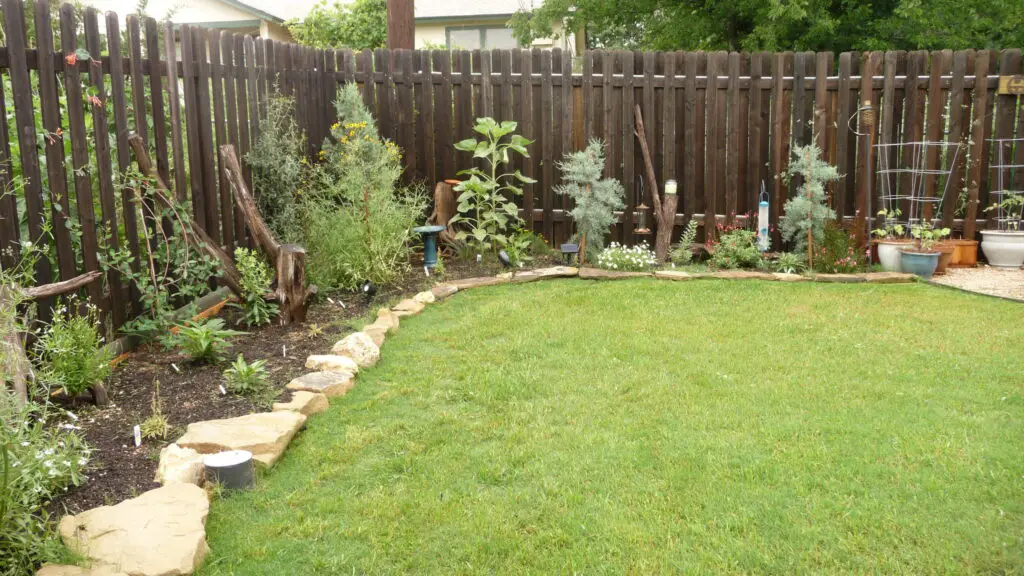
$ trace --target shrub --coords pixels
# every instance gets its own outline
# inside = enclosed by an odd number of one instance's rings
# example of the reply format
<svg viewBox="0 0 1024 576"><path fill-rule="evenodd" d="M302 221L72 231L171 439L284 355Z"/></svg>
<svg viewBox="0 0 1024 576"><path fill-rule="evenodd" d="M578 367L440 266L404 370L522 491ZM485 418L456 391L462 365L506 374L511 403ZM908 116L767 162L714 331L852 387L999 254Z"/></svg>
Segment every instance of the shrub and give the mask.
<svg viewBox="0 0 1024 576"><path fill-rule="evenodd" d="M813 264L816 271L827 273L848 273L855 272L866 266L866 254L857 249L855 236L834 221L829 221L825 226L823 239L815 251Z"/></svg>
<svg viewBox="0 0 1024 576"><path fill-rule="evenodd" d="M240 284L242 292L240 302L234 306L243 311L243 322L250 327L259 326L269 324L278 313L278 305L264 300L264 295L269 292L275 274L261 257L254 251L240 247L235 249L235 262L240 275Z"/></svg>
<svg viewBox="0 0 1024 576"><path fill-rule="evenodd" d="M574 200L574 207L571 214L581 238L585 238L586 248L596 253L603 248L605 235L616 220L614 212L624 207L624 190L622 184L617 180L610 178L600 179L605 166L605 144L599 140L592 140L584 150L567 154L564 161L557 165L563 173L564 184L555 187L554 191L561 195L567 195Z"/></svg>
<svg viewBox="0 0 1024 576"><path fill-rule="evenodd" d="M268 100L266 116L261 122L259 137L244 159L251 169L254 199L267 225L281 242L295 242L302 238L302 232L299 205L297 194L306 169L305 150L306 140L294 119L294 99L278 94Z"/></svg>
<svg viewBox="0 0 1024 576"><path fill-rule="evenodd" d="M733 228L722 233L718 242L713 244L711 252L711 265L717 268L727 269L760 267L762 263L762 256L756 245L757 235L755 231L748 230L741 228Z"/></svg>
<svg viewBox="0 0 1024 576"><path fill-rule="evenodd" d="M422 217L428 200L422 187L402 187L397 184L402 171L400 150L391 142L381 138L354 84L348 84L342 90L336 104L339 122L332 127L331 136L321 151L322 162L314 172L304 193L305 244L311 281L326 287L354 289L366 279L382 286L391 283L408 270L411 230Z"/></svg>
<svg viewBox="0 0 1024 576"><path fill-rule="evenodd" d="M37 405L17 406L13 396L5 389L0 387L0 574L7 576L32 575L42 562L61 560L65 552L52 531L52 523L45 506L48 501L71 486L78 486L87 479L84 474L89 458L89 451L82 438L67 425L62 427L46 426L47 409Z"/></svg>
<svg viewBox="0 0 1024 576"><path fill-rule="evenodd" d="M658 263L654 254L645 243L627 248L613 241L609 246L602 250L598 255L595 262L598 267L618 271L647 271Z"/></svg>
<svg viewBox="0 0 1024 576"><path fill-rule="evenodd" d="M224 329L224 321L216 318L197 322L190 321L176 327L177 331L171 338L171 344L185 351L193 361L202 362L211 362L220 359L223 351L231 345L228 338L246 333L234 330Z"/></svg>
<svg viewBox="0 0 1024 576"><path fill-rule="evenodd" d="M691 263L693 258L693 252L691 247L696 238L698 223L696 219L691 218L681 235L678 243L670 252L670 260L677 265L686 265Z"/></svg>
<svg viewBox="0 0 1024 576"><path fill-rule="evenodd" d="M792 153L793 157L785 176L785 181L789 182L793 177L800 177L801 181L795 196L786 201L784 208L784 213L779 222L782 238L794 243L795 252L806 252L808 248L808 231L811 233L814 243L820 243L824 237L825 223L836 218L836 212L826 205L827 199L825 184L838 179L839 174L835 167L821 159L821 150L812 144L805 146L795 146Z"/></svg>
<svg viewBox="0 0 1024 576"><path fill-rule="evenodd" d="M103 339L96 330L101 325L96 307L90 303L85 306L86 313L82 315L73 314L71 310L75 308L77 303L75 299L71 299L68 303L57 308L50 324L43 330L35 344L34 351L40 368L39 373L40 379L51 387L63 388L71 398L84 392L96 383L101 382L109 375L112 369L110 363L113 355L103 347Z"/></svg>
<svg viewBox="0 0 1024 576"><path fill-rule="evenodd" d="M500 167L509 165L512 152L529 158L526 148L532 141L514 133L518 124L513 121L496 122L493 118L477 118L474 130L485 138L479 141L473 138L463 140L454 145L457 150L472 152L474 159L481 158L485 165L484 171L476 167L458 172L469 177L455 186L454 191L459 192L457 214L449 221L449 225L464 223L470 231L461 230L456 233L456 240L470 240L482 250L506 246L509 240L508 231L519 227L521 221L518 215L518 208L511 196L523 195L523 189L515 184L537 182L518 171L499 173Z"/></svg>

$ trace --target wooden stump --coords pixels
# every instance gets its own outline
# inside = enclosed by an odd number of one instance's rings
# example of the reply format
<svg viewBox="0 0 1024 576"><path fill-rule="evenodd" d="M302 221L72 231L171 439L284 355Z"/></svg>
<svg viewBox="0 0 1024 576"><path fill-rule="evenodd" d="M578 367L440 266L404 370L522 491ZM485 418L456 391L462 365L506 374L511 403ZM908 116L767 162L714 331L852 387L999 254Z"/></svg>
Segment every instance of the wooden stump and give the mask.
<svg viewBox="0 0 1024 576"><path fill-rule="evenodd" d="M451 182L443 181L436 184L434 192L434 208L427 220L427 224L448 226L451 219L457 212L457 206L456 197ZM451 244L455 243L455 235L453 231L447 229L439 233L438 236L442 243Z"/></svg>
<svg viewBox="0 0 1024 576"><path fill-rule="evenodd" d="M275 294L279 303L279 321L283 326L295 322L304 322L306 317L306 301L310 293L306 289L305 262L306 252L302 247L292 244L279 245L276 269L278 283Z"/></svg>

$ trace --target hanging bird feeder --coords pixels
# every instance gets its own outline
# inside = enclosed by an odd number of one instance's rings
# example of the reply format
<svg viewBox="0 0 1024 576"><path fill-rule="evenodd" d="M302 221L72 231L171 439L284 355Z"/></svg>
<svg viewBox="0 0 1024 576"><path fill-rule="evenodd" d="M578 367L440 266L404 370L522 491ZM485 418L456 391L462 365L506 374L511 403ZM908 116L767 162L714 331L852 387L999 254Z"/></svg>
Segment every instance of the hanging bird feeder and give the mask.
<svg viewBox="0 0 1024 576"><path fill-rule="evenodd" d="M767 192L763 181L761 187L760 200L758 206L757 241L757 247L762 253L768 251L770 245L769 228L769 205Z"/></svg>
<svg viewBox="0 0 1024 576"><path fill-rule="evenodd" d="M651 231L648 224L648 220L650 207L644 203L645 194L643 177L639 178L639 191L637 199L637 203L634 208L637 219L635 234L645 236L650 235Z"/></svg>

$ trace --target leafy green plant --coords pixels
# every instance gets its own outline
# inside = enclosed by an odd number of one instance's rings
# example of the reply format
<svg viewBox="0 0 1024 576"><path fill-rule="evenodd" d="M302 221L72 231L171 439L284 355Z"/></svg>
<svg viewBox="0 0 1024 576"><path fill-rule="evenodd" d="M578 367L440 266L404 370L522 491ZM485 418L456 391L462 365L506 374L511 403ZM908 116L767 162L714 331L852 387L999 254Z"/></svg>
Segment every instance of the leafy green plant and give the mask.
<svg viewBox="0 0 1024 576"><path fill-rule="evenodd" d="M509 241L505 247L506 252L509 256L511 265L517 267L521 267L532 260L536 257L551 254L551 249L547 245L542 236L528 230L521 229L509 237Z"/></svg>
<svg viewBox="0 0 1024 576"><path fill-rule="evenodd" d="M669 255L671 262L677 265L686 265L691 263L693 259L693 255L692 246L695 241L698 227L698 223L695 218L691 218L681 234L679 242L672 248Z"/></svg>
<svg viewBox="0 0 1024 576"><path fill-rule="evenodd" d="M604 237L615 220L615 211L624 208L624 188L618 180L611 178L601 178L605 165L605 145L602 140L592 140L584 150L567 154L564 160L556 165L563 173L564 184L553 187L557 194L566 195L573 199L574 207L571 214L582 243L586 243L586 249L597 253L604 247Z"/></svg>
<svg viewBox="0 0 1024 576"><path fill-rule="evenodd" d="M260 393L267 387L268 377L265 360L257 360L251 363L246 362L243 355L239 354L236 359L223 374L228 390L234 393L244 395L254 395Z"/></svg>
<svg viewBox="0 0 1024 576"><path fill-rule="evenodd" d="M286 22L287 28L298 43L321 48L336 48L343 47L359 50L379 48L385 46L387 37L387 11L386 0L355 0L351 2L336 2L329 4L323 0L311 8L305 18Z"/></svg>
<svg viewBox="0 0 1024 576"><path fill-rule="evenodd" d="M163 412L163 408L162 401L160 397L160 384L157 379L151 401L151 414L140 425L140 433L143 438L150 439L157 439L161 440L165 439L170 435L171 429L169 421Z"/></svg>
<svg viewBox="0 0 1024 576"><path fill-rule="evenodd" d="M235 261L240 277L240 284L242 295L239 302L233 305L243 311L243 321L248 327L262 326L271 322L278 312L278 305L267 301L264 297L270 290L274 276L273 272L263 259L254 251L240 247L235 249Z"/></svg>
<svg viewBox="0 0 1024 576"><path fill-rule="evenodd" d="M73 313L78 304L76 299L71 299L65 304L55 309L51 323L43 329L34 347L35 356L40 368L39 377L51 387L63 388L69 397L75 397L106 378L112 370L110 361L114 355L103 346L103 339L96 329L102 325L96 307L91 304L84 305L85 313L80 315Z"/></svg>
<svg viewBox="0 0 1024 576"><path fill-rule="evenodd" d="M891 239L903 236L905 232L905 228L897 219L903 213L898 207L891 210L881 210L876 214L883 219L882 225L878 228L871 230L871 234L880 239Z"/></svg>
<svg viewBox="0 0 1024 576"><path fill-rule="evenodd" d="M985 209L985 212L996 212L1000 211L1004 214L1000 217L999 226L1002 228L1015 231L1019 230L1021 221L1024 216L1024 193L1014 192L1007 192L1001 201L993 204Z"/></svg>
<svg viewBox="0 0 1024 576"><path fill-rule="evenodd" d="M825 223L836 218L836 212L827 206L826 183L839 179L839 174L835 167L822 160L821 151L817 146L812 144L805 146L794 146L792 154L792 159L783 180L787 183L799 176L800 182L795 196L786 201L783 215L780 219L779 226L783 238L793 243L795 252L807 252L809 248L808 241L810 236L812 244L823 240Z"/></svg>
<svg viewBox="0 0 1024 576"><path fill-rule="evenodd" d="M302 238L302 225L298 192L307 168L305 157L306 139L294 118L295 99L277 93L268 99L266 115L261 121L259 137L244 158L251 171L253 195L264 221L277 238L285 242L295 242Z"/></svg>
<svg viewBox="0 0 1024 576"><path fill-rule="evenodd" d="M400 186L399 181L402 172L401 151L395 144L381 137L354 84L348 84L342 89L336 104L339 121L331 129L331 136L321 150L321 161L311 175L303 193L303 212L308 269L311 280L322 287L354 289L366 279L380 286L393 282L408 270L412 236L411 230L423 217L428 200L422 186Z"/></svg>
<svg viewBox="0 0 1024 576"><path fill-rule="evenodd" d="M526 147L531 141L515 132L518 123L511 121L497 122L492 118L477 118L473 130L483 136L482 141L472 138L463 140L455 144L456 150L472 152L474 159L483 159L485 170L475 167L458 172L469 177L455 186L454 190L460 193L457 199L457 213L449 222L450 226L461 223L470 229L456 232L456 240L468 240L474 243L481 249L493 249L507 246L509 238L507 230L518 228L521 222L516 203L508 195L514 196L523 195L523 189L515 184L537 182L519 171L499 173L499 168L510 165L512 152L529 158Z"/></svg>
<svg viewBox="0 0 1024 576"><path fill-rule="evenodd" d="M234 330L226 329L224 321L218 318L197 321L190 321L176 327L176 333L171 337L170 342L187 353L194 362L211 362L219 359L225 349L231 346L228 338L247 333Z"/></svg>
<svg viewBox="0 0 1024 576"><path fill-rule="evenodd" d="M911 225L911 236L917 240L916 245L917 250L923 252L930 252L934 251L934 245L943 238L949 235L951 231L950 228L935 228L931 221L926 220Z"/></svg>
<svg viewBox="0 0 1024 576"><path fill-rule="evenodd" d="M625 247L613 241L597 255L595 262L597 267L615 271L633 271L637 272L648 271L658 263L653 251L644 243L631 247Z"/></svg>
<svg viewBox="0 0 1024 576"><path fill-rule="evenodd" d="M738 228L734 228L721 233L718 243L712 243L710 250L711 254L710 263L713 267L724 269L747 268L756 268L761 266L763 262L762 256L757 247L757 235L755 231Z"/></svg>
<svg viewBox="0 0 1024 576"><path fill-rule="evenodd" d="M782 252L777 255L773 265L774 270L781 273L792 274L799 273L806 269L806 258L804 255L790 252Z"/></svg>
<svg viewBox="0 0 1024 576"><path fill-rule="evenodd" d="M91 452L72 424L54 426L56 415L49 407L32 403L20 407L9 390L0 387L0 574L7 576L32 575L42 562L60 560L66 553L52 530L52 520L46 508L47 501L71 487L82 485Z"/></svg>

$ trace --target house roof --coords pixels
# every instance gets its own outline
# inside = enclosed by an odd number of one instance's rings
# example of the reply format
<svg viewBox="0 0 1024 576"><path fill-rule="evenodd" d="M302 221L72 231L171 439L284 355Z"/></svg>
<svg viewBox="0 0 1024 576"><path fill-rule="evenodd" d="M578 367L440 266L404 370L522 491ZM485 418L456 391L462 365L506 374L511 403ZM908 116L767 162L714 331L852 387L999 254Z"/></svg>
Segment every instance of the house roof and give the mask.
<svg viewBox="0 0 1024 576"><path fill-rule="evenodd" d="M540 0L466 0L455 2L448 0L415 0L414 11L416 20L433 19L445 19L502 16L509 16L520 10L531 10L541 5L544 1Z"/></svg>
<svg viewBox="0 0 1024 576"><path fill-rule="evenodd" d="M253 14L257 16L261 19L265 19L279 24L284 22L285 18L281 17L254 5L254 4L237 0L218 0L228 5Z"/></svg>

